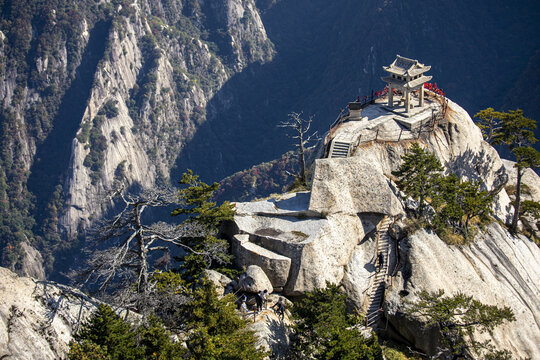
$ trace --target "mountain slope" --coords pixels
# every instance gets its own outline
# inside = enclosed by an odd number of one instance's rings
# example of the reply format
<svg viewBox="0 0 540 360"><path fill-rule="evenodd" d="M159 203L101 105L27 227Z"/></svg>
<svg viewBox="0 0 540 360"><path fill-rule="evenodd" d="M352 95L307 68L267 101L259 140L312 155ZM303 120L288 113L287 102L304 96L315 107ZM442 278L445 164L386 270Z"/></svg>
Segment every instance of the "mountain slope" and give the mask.
<svg viewBox="0 0 540 360"><path fill-rule="evenodd" d="M510 307L517 320L497 327L492 333L474 334L478 341L491 340L497 350L509 349L513 359L537 358L540 354L538 344L540 340L540 248L530 239L521 234L512 235L504 225L510 223L513 211L505 186L515 182L495 149L483 140L481 133L463 108L450 100L443 116L439 100L429 96L427 108L408 119L412 123L424 122L423 132L405 129L399 125L403 119L386 109L384 99L363 109L363 120L350 119L337 127L321 141L319 149L323 150L346 133L352 140L351 156L340 158L319 158L314 161L313 179L310 191L278 195L266 200L236 203L237 214L224 229L231 241L237 266L258 265L266 273L274 288L280 288L285 296L300 296L317 288L324 288L327 283L342 284L352 304L367 317L368 327L378 328L379 334L405 344L430 356L435 356L444 345L436 328L426 325L426 318L406 316L408 303L417 301L419 292L445 290L448 297L461 292L485 304ZM392 173L400 168L403 157L415 142L438 158L446 172L456 174L459 179L480 181L485 190L493 192L492 219L475 229L476 237L468 242L457 242L432 229L425 229L412 212L419 205L398 189ZM530 170L525 183L533 189L538 189L540 178ZM531 192L532 199L539 201L538 192ZM433 112L438 120L427 124Z"/></svg>
<svg viewBox="0 0 540 360"><path fill-rule="evenodd" d="M149 186L168 182L169 172L182 148L205 120L207 103L228 78L251 63L268 61L272 56L273 50L253 1L227 0L212 3L151 0L134 2L129 0L95 1L70 1L60 0L45 2L27 0L20 2L1 2L1 55L3 60L0 77L1 120L0 199L3 225L0 229L2 264L19 271L24 255L22 243L39 247L48 257L48 264L52 265L52 253L66 247L66 240L76 239L88 225L91 217L98 217L103 209L99 194L112 188L121 180L132 186Z"/></svg>

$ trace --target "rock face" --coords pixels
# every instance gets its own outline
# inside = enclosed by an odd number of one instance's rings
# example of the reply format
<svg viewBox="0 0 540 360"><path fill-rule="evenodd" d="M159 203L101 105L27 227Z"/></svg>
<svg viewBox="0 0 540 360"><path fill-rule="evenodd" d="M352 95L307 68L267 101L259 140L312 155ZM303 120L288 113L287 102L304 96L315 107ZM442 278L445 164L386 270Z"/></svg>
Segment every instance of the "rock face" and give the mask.
<svg viewBox="0 0 540 360"><path fill-rule="evenodd" d="M26 242L22 242L21 246L23 250L22 265L21 273L38 280L45 280L45 271L43 267L43 259L39 251Z"/></svg>
<svg viewBox="0 0 540 360"><path fill-rule="evenodd" d="M255 322L249 325L248 328L254 331L258 339L256 343L257 348L261 347L270 353L270 359L285 360L287 359L287 351L289 347L291 331L288 325L292 324L286 315L284 321L280 320L274 312L270 310L265 310L255 318Z"/></svg>
<svg viewBox="0 0 540 360"><path fill-rule="evenodd" d="M23 277L19 277L7 269L0 267L0 358L25 360L36 359L55 359L64 358L69 348L68 345L72 338L73 333L84 319L95 309L98 303L77 290L55 284Z"/></svg>
<svg viewBox="0 0 540 360"><path fill-rule="evenodd" d="M309 209L321 213L343 213L352 214L373 212L395 216L403 212L399 201L389 185L389 179L372 164L362 157L355 157L348 159L317 159L315 165L315 171L312 183L312 190Z"/></svg>
<svg viewBox="0 0 540 360"><path fill-rule="evenodd" d="M409 236L403 229L403 215L410 202L402 199L402 195L393 182L392 171L399 169L401 158L413 141L419 142L440 159L447 171L455 173L461 178L482 181L486 190L496 193L493 205L494 217L507 223L513 212L505 186L511 177L495 150L482 140L481 134L467 113L449 100L449 111L420 136L414 132L403 134L402 141L380 138L396 127L393 115L376 103L369 112L380 114L363 123L348 124L345 128L349 131L356 126L362 125L362 139L370 139L370 135L379 135L378 141L353 144L352 157L337 159L319 159L314 162L314 173L311 192L286 195L263 201L236 204L238 214L225 230L233 240L235 255L245 265L250 261L268 265L280 257L290 258L290 267L282 293L293 296L327 285L327 281L343 284L354 305L360 309L373 308L369 295L379 286L376 268L380 235L378 229L388 218L393 219L389 234L393 236L387 252L388 271L383 283L387 287L385 300L381 304L390 327L387 335L406 342L429 354L434 354L439 340L435 332L423 329L420 319L406 319L403 313L404 300L414 300L416 291L443 289L449 294L461 291L487 304L506 305L512 308L518 320L496 329L492 338L495 348L510 350L515 358L540 357L538 346L540 335L539 317L540 249L526 237L513 237L500 225L493 223L480 233L472 245L460 247L447 245L434 234L420 230ZM270 278L284 279L284 267L267 265L264 269ZM540 187L540 179L533 173L528 177L531 188ZM436 113L441 110L436 99L431 98L430 103ZM338 136L341 130L337 128L332 131Z"/></svg>
<svg viewBox="0 0 540 360"><path fill-rule="evenodd" d="M433 354L438 344L436 336L427 336L414 323L401 321L404 301L414 301L416 297L415 292L423 290L433 292L443 289L447 295L463 292L486 304L500 306L509 306L514 312L517 321L497 327L490 338L497 348L510 350L516 359L537 358L540 354L540 282L540 250L536 244L523 236L513 237L497 223L493 223L469 247L449 247L435 235L422 230L409 237L401 244L406 270L399 272L386 296L385 309L390 323L399 333L421 350ZM404 297L400 294L404 289L409 294ZM485 335L479 339L488 339Z"/></svg>
<svg viewBox="0 0 540 360"><path fill-rule="evenodd" d="M82 224L85 228L90 218L100 214L100 204L92 201L102 191L111 188L117 180L126 179L129 184L138 184L147 188L159 181L167 180L170 171L185 142L192 137L197 126L205 121L205 108L207 103L231 75L230 67L235 71L239 71L252 61L266 61L271 57L272 49L253 1L222 0L209 5L208 12L219 23L211 25L224 29L231 34L230 40L233 64L225 62L216 56L202 40L194 38L187 44L175 38L165 38L152 44L153 49L146 49L143 37L148 35L151 25L144 14L144 9L153 10L152 2L142 4L141 11L136 10L136 21L126 21L121 30L115 29L110 33L111 55L103 63L103 68L96 73L95 84L82 119L80 135L85 123L91 123L103 108L103 104L111 100L117 102L118 115L112 118L106 118L100 126L102 133L109 145L103 155L104 161L99 180L95 181L95 171L84 164L91 150L86 143L79 140L81 135L73 139L70 172L67 178L66 187L68 203L67 211L59 222L71 238ZM142 102L134 113L132 92L134 87L147 86L143 73L151 60L155 67L146 70L156 78L152 85L155 91L147 94L148 100ZM212 82L211 87L192 80L195 74ZM187 87L177 93L179 82ZM148 51L155 52L149 58ZM264 48L261 52L254 50Z"/></svg>
<svg viewBox="0 0 540 360"><path fill-rule="evenodd" d="M250 265L246 270L240 277L238 283L238 288L245 292L256 293L264 290L268 290L268 293L272 293L273 289L272 285L270 281L263 270L259 266L255 265Z"/></svg>
<svg viewBox="0 0 540 360"><path fill-rule="evenodd" d="M524 199L540 202L540 183L538 175L531 169L525 169L522 178L522 184L526 185L527 189L523 193L522 195ZM514 187L517 186L517 171L514 166L515 162L508 160L503 160L504 166L508 175L508 181L506 185L507 187L512 186Z"/></svg>
<svg viewBox="0 0 540 360"><path fill-rule="evenodd" d="M540 183L538 175L531 169L524 169L522 177L521 201L529 200L536 202L540 202ZM503 160L504 165L508 176L508 181L505 187L507 189L511 192L511 200L515 200L515 194L517 187L517 170L515 167L515 162L508 160ZM537 221L530 213L520 218L518 224L525 228L527 231L532 232L537 239L540 239L540 230L538 226Z"/></svg>
<svg viewBox="0 0 540 360"><path fill-rule="evenodd" d="M247 267L253 264L259 266L268 276L271 283L274 288L283 288L285 285L288 277L291 264L291 259L268 250L265 248L249 241L249 235L239 235L241 234L233 236L232 243L233 252L239 255L235 260L238 266L243 267Z"/></svg>
<svg viewBox="0 0 540 360"><path fill-rule="evenodd" d="M207 268L204 272L207 278L215 285L218 295L221 296L227 293L232 292L233 288L234 282L229 278L225 275L213 270L208 270Z"/></svg>
<svg viewBox="0 0 540 360"><path fill-rule="evenodd" d="M285 281L283 289L284 294L293 296L302 294L306 291L325 286L326 282L338 283L342 280L346 266L356 245L362 241L367 233L372 232L382 215L364 214L360 216L353 214L330 214L324 218L308 209L307 199L291 201L290 195L281 199L261 201L247 204L237 204L237 213L233 224L225 231L231 234L239 232L232 244L242 243L233 247L236 259L243 265L246 259L254 259L263 266L269 277L275 283L281 285ZM285 273L285 267L289 262L290 258L290 270ZM302 203L304 211L300 211Z"/></svg>

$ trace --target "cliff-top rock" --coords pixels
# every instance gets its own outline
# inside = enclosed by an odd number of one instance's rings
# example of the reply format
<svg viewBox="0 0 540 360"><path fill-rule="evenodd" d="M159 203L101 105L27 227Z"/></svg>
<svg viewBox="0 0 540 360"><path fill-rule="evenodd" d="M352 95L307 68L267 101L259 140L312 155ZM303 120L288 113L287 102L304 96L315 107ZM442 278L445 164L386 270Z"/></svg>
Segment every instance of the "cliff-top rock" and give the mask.
<svg viewBox="0 0 540 360"><path fill-rule="evenodd" d="M524 236L513 237L501 224L493 223L480 233L472 244L460 247L447 245L437 235L420 230L403 238L405 234L391 223L404 215L407 204L392 180L392 171L398 169L401 159L412 142L419 142L441 160L447 171L455 173L462 178L482 181L486 190L497 192L493 205L494 217L503 223L509 220L513 210L504 187L511 175L493 148L483 140L480 132L466 112L450 100L448 111L420 135L413 130L401 131L395 116L379 104L371 105L363 111L364 117L361 121L345 123L333 131L333 136L338 137L342 128L351 140L351 157L315 160L311 192L285 195L268 200L237 204L238 213L225 230L241 245L233 247L237 257L247 266L246 259L258 264L272 280L274 275L283 277L282 268L263 265L275 263L280 256L290 260L290 268L283 290L284 295L298 295L318 287L324 287L326 282L342 283L356 307L365 311L373 305L374 288L378 287L377 256L388 240L386 287L386 299L382 305L392 330L386 335L406 341L427 354L434 354L437 338L421 331L419 322L406 321L402 313L405 299L414 299L416 291L444 289L449 295L461 291L488 304L511 307L518 321L503 325L495 331L492 340L497 349L509 349L516 358L539 357L540 329L538 321L540 317L539 291L540 277L540 248ZM379 230L389 222L394 235L400 239L392 239ZM532 171L528 179L532 189L540 184L540 179ZM433 96L427 105L440 114L440 104Z"/></svg>

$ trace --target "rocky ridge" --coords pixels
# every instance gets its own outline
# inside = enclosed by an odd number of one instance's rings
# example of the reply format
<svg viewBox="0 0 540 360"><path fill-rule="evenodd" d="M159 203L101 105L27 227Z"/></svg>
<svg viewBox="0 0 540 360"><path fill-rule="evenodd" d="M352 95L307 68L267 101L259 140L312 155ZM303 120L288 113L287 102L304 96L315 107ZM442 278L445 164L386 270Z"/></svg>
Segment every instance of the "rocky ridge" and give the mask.
<svg viewBox="0 0 540 360"><path fill-rule="evenodd" d="M355 306L365 311L369 305L370 290L375 279L378 242L377 226L386 215L396 221L390 234L394 236L388 251L389 268L386 293L383 304L384 318L388 320L387 335L408 343L432 355L438 340L420 331L421 318L413 324L406 321L401 310L405 300L414 300L416 291L445 289L449 293L462 291L488 304L510 306L516 315L517 321L496 329L492 338L495 346L500 349L509 349L516 358L533 358L540 355L537 345L540 335L537 319L539 315L538 296L540 249L528 238L511 236L505 228L495 223L480 234L472 245L461 247L447 245L434 234L421 230L405 237L398 220L412 204L402 199L402 195L393 182L391 172L399 167L403 155L412 142L419 141L439 158L447 170L465 179L481 180L488 191L498 192L493 205L494 217L504 223L510 219L512 208L504 186L510 179L509 173L495 150L483 140L480 131L461 107L450 101L446 116L439 118L429 131L417 134L412 131L400 141L390 138L396 127L395 117L383 112L387 119L367 118L356 124L364 134L377 131L378 141L358 142L350 158L338 159L315 159L311 192L287 194L276 198L249 203L237 203L237 215L224 231L232 237L234 251L240 265L257 264L263 269L276 287L278 281L285 295L294 296L325 285L326 281L343 284ZM533 188L539 185L540 179L532 172L529 180ZM381 109L382 102L362 110L368 113L375 108ZM434 100L429 106L440 112L440 106ZM328 137L318 153L322 155L329 141Z"/></svg>

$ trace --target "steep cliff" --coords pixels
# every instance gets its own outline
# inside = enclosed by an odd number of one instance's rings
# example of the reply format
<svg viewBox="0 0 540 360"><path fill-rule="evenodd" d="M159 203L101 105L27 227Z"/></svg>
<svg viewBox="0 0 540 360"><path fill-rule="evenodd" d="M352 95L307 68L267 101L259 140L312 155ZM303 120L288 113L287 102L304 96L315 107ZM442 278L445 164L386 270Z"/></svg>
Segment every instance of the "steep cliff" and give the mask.
<svg viewBox="0 0 540 360"><path fill-rule="evenodd" d="M435 235L422 230L415 233L400 243L400 252L403 264L386 296L385 309L388 321L387 333L400 339L405 339L428 354L436 353L437 335L433 330L419 327L422 320L408 321L404 319L403 312L405 301L416 301L416 292L423 290L434 292L442 288L448 295L460 292L470 295L489 305L508 306L512 309L516 317L516 321L496 328L491 335L484 334L477 337L482 340L490 339L498 349L508 349L516 359L533 359L539 356L540 330L540 289L539 285L540 273L540 250L536 244L524 236L513 237L499 224L493 222L469 247L450 247Z"/></svg>
<svg viewBox="0 0 540 360"><path fill-rule="evenodd" d="M516 315L517 321L496 329L491 339L497 348L510 350L516 358L534 358L540 355L537 345L540 338L538 294L540 250L531 240L523 236L512 236L500 223L508 222L513 210L504 186L511 178L497 152L483 140L480 131L461 107L449 100L446 113L441 106L440 98L430 97L427 107L406 120L384 108L384 99L362 110L363 119L346 121L329 133L318 152L322 156L331 144L331 140L346 135L351 139L351 156L346 158L320 158L315 160L311 192L286 194L272 199L248 203L237 203L237 216L225 230L231 237L238 265L257 264L266 272L274 287L288 296L294 296L324 285L326 281L342 283L355 306L371 315L372 310L379 316L379 308L383 308L383 334L408 343L426 353L434 354L438 339L433 331L422 332L422 319L407 320L403 313L405 301L414 301L417 291L445 289L450 294L461 291L491 305L509 306ZM399 167L402 157L413 142L420 142L440 159L447 172L454 172L461 178L482 181L486 190L498 192L492 205L494 222L481 231L470 245L449 245L432 232L409 229L407 235L401 221L414 202L405 200L393 181L392 171ZM527 179L534 190L540 183L540 178L530 171ZM383 252L383 273L378 257Z"/></svg>
<svg viewBox="0 0 540 360"><path fill-rule="evenodd" d="M4 268L0 268L0 290L2 294L0 301L0 357L8 359L55 359L64 358L68 350L68 344L72 339L72 335L89 314L94 310L98 304L95 300L74 289L47 282L21 277Z"/></svg>
<svg viewBox="0 0 540 360"><path fill-rule="evenodd" d="M0 4L2 14L0 52L2 59L0 82L0 98L2 102L2 162L0 166L0 193L4 226L1 234L2 263L24 273L22 242L39 247L51 264L51 253L68 239L74 239L90 223L90 217L99 217L106 204L100 203L98 195L110 189L120 180L132 185L147 187L168 182L171 170L182 149L206 118L207 103L230 77L252 63L269 61L274 51L253 1L225 0L216 2L149 0L135 2L126 0L72 2L59 0L45 3L30 1Z"/></svg>

